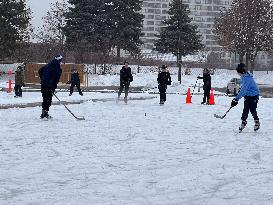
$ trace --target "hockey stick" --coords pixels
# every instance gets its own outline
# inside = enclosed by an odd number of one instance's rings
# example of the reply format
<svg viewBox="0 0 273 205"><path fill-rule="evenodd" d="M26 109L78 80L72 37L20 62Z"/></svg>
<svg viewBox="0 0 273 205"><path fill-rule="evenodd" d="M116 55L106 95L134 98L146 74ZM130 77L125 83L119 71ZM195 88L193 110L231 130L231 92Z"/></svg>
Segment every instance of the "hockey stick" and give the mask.
<svg viewBox="0 0 273 205"><path fill-rule="evenodd" d="M56 98L69 112L75 119L80 120L85 120L85 118L83 117L79 117L75 116L73 112L64 104L63 104L59 98L58 98L54 92L53 93L53 94Z"/></svg>
<svg viewBox="0 0 273 205"><path fill-rule="evenodd" d="M198 79L197 77L194 87L192 94L193 95L198 81Z"/></svg>
<svg viewBox="0 0 273 205"><path fill-rule="evenodd" d="M216 118L222 119L225 118L227 114L233 107L230 107L223 116L222 116L215 114L214 115L215 119Z"/></svg>

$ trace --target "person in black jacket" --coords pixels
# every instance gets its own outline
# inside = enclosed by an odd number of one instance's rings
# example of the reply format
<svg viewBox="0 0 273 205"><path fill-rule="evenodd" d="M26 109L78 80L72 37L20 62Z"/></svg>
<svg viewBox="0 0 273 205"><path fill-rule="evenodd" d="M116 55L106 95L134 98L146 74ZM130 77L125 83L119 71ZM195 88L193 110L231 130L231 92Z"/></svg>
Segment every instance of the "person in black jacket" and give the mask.
<svg viewBox="0 0 273 205"><path fill-rule="evenodd" d="M158 82L158 87L160 94L160 104L164 104L166 100L166 93L167 85L171 85L171 78L170 73L166 70L166 66L164 65L162 65L161 72L159 72L157 80Z"/></svg>
<svg viewBox="0 0 273 205"><path fill-rule="evenodd" d="M208 68L204 68L203 71L203 77L199 76L196 78L201 79L203 79L204 86L203 84L204 95L203 100L201 104L209 104L210 95L211 85L211 79L210 72Z"/></svg>
<svg viewBox="0 0 273 205"><path fill-rule="evenodd" d="M124 65L120 71L120 86L118 94L118 101L120 98L120 96L124 88L125 88L125 95L124 100L126 104L127 102L127 100L130 83L133 81L133 75L132 77L131 68L127 65L129 65L128 62L125 62Z"/></svg>
<svg viewBox="0 0 273 205"><path fill-rule="evenodd" d="M58 55L51 62L39 69L39 74L41 81L41 91L43 99L42 108L42 113L40 117L43 118L50 118L48 112L52 102L52 98L60 78L62 71L60 65L60 64L62 60L62 56Z"/></svg>
<svg viewBox="0 0 273 205"><path fill-rule="evenodd" d="M70 92L69 96L71 96L73 92L75 86L76 86L78 91L81 96L83 96L83 94L80 87L80 79L79 74L77 70L78 69L72 69L71 77L71 81Z"/></svg>

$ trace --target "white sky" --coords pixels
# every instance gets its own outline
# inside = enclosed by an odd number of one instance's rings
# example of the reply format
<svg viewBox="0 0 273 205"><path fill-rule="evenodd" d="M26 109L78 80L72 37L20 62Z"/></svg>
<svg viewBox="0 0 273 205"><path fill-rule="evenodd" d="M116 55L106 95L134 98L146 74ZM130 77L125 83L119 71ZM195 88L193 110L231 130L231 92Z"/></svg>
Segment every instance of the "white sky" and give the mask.
<svg viewBox="0 0 273 205"><path fill-rule="evenodd" d="M30 8L33 13L32 14L33 17L32 22L32 23L36 30L38 28L36 27L41 27L43 22L41 18L46 15L47 11L50 9L50 3L53 3L57 1L55 0L27 0L27 4Z"/></svg>

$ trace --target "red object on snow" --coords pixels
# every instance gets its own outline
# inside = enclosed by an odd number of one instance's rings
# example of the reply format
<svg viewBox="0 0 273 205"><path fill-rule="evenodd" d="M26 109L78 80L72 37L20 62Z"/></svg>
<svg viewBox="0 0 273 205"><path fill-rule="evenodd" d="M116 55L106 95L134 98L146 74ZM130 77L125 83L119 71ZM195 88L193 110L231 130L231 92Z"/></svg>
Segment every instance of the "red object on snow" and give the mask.
<svg viewBox="0 0 273 205"><path fill-rule="evenodd" d="M192 102L191 101L191 97L190 88L188 88L186 99L186 104L191 104Z"/></svg>

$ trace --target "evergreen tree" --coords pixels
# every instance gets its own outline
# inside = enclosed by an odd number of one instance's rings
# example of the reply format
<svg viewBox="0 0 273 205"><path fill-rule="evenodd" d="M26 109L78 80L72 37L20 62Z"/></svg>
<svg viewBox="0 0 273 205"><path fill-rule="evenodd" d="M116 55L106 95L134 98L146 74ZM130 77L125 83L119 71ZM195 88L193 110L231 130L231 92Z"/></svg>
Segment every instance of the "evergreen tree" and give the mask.
<svg viewBox="0 0 273 205"><path fill-rule="evenodd" d="M30 22L31 18L30 11L26 6L26 0L0 0L0 57L0 61L8 57L11 57L14 51L19 47L22 42L27 41L30 37L28 32L30 27Z"/></svg>
<svg viewBox="0 0 273 205"><path fill-rule="evenodd" d="M140 14L141 7L142 1L140 0L112 0L114 1L109 0L114 4L109 4L109 15L113 17L111 18L112 22L112 40L114 44L117 48L118 57L120 57L120 49L123 49L135 54L139 52L139 48L142 43L140 39L141 35L142 23L144 15Z"/></svg>
<svg viewBox="0 0 273 205"><path fill-rule="evenodd" d="M162 53L172 53L177 56L177 60L179 68L178 79L181 83L181 69L182 57L187 55L196 53L198 51L203 48L203 44L201 42L201 37L198 33L197 26L191 23L191 18L189 17L190 13L188 6L182 3L182 0L173 0L170 4L170 8L168 12L170 18L163 21L163 25L167 26L162 28L159 35L158 34L159 39L155 43L155 50L156 50Z"/></svg>
<svg viewBox="0 0 273 205"><path fill-rule="evenodd" d="M105 54L109 53L111 46L111 38L112 40L111 31L111 20L107 12L108 6L107 8L106 0L69 0L68 2L73 6L68 8L70 9L66 14L66 25L64 29L66 37L66 41L69 46L74 49L77 48L78 51L88 51L101 52Z"/></svg>

